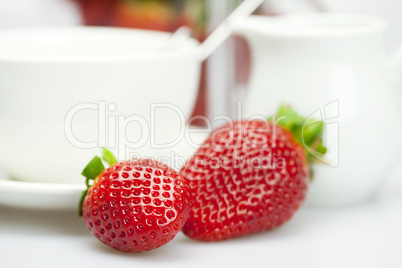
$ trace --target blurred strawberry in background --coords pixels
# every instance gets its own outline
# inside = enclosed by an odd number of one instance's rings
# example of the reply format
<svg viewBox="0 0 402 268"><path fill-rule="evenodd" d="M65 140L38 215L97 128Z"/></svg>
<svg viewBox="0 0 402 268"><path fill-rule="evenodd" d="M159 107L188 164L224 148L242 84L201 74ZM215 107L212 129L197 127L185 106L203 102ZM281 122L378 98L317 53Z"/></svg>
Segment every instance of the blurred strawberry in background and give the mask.
<svg viewBox="0 0 402 268"><path fill-rule="evenodd" d="M82 15L84 25L112 26L134 28L163 31L174 31L180 27L185 25L193 29L195 38L202 39L205 26L205 1L193 0L189 0L185 1L181 0L72 0L79 4Z"/></svg>
<svg viewBox="0 0 402 268"><path fill-rule="evenodd" d="M168 31L173 31L175 24L175 13L173 9L169 4L170 1L118 1L115 6L114 13L114 19L112 23L114 26L147 29L151 30Z"/></svg>
<svg viewBox="0 0 402 268"><path fill-rule="evenodd" d="M107 26L111 24L111 18L110 13L113 12L115 4L119 1L117 0L72 0L77 2L80 8L82 15L83 23L86 25L102 25Z"/></svg>

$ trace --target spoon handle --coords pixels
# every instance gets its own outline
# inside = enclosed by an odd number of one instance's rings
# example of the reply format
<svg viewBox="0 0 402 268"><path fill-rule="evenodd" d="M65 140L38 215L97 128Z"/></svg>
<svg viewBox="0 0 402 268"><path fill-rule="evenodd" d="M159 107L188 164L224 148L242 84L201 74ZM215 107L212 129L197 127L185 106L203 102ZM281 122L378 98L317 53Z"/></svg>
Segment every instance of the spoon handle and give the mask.
<svg viewBox="0 0 402 268"><path fill-rule="evenodd" d="M166 51L171 50L177 47L187 40L191 35L191 31L189 27L186 26L182 26L171 35L167 41L160 49L162 51Z"/></svg>
<svg viewBox="0 0 402 268"><path fill-rule="evenodd" d="M202 61L203 61L225 41L231 34L231 28L230 23L235 20L243 19L252 14L265 0L244 0L222 23L218 26L198 48L200 57Z"/></svg>

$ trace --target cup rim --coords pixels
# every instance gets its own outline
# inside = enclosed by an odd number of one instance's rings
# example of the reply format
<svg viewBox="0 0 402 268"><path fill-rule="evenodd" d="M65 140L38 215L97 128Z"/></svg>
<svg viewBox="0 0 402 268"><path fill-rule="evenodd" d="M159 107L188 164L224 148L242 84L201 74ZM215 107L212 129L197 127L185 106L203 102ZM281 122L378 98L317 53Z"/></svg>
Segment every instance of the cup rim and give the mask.
<svg viewBox="0 0 402 268"><path fill-rule="evenodd" d="M295 36L336 36L353 35L370 34L384 31L387 27L387 22L382 18L370 15L361 14L339 13L322 13L288 14L275 17L269 17L258 15L251 16L242 21L243 27L238 22L234 24L243 29L252 29L269 36L282 36L286 37Z"/></svg>
<svg viewBox="0 0 402 268"><path fill-rule="evenodd" d="M22 55L9 55L0 53L0 62L42 62L46 63L63 62L68 62L72 63L79 62L93 63L100 62L119 62L142 61L148 61L172 59L187 57L196 57L196 51L200 43L196 39L189 37L180 45L180 49L148 51L145 53L135 53L128 55L107 55L85 56L81 55L77 56L56 56L32 55L28 56ZM172 33L159 31L138 29L97 26L69 26L67 27L42 27L34 28L0 29L0 45L2 38L6 38L13 35L16 36L20 35L21 36L35 33L48 34L64 32L67 34L83 33L87 32L88 34L97 33L114 34L118 35L125 34L135 34L153 39L153 41L158 40L163 47L164 42L168 40Z"/></svg>

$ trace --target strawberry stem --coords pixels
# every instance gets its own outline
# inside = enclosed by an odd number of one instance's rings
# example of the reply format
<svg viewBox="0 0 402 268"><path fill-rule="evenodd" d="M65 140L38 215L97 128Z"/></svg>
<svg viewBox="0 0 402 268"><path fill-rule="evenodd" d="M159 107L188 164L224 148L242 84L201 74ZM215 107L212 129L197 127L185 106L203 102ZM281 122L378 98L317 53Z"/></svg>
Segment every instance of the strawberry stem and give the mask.
<svg viewBox="0 0 402 268"><path fill-rule="evenodd" d="M107 162L109 165L110 166L111 166L117 163L117 161L112 152L105 148L106 147L101 147L102 151L102 156L103 160Z"/></svg>
<svg viewBox="0 0 402 268"><path fill-rule="evenodd" d="M292 133L295 139L303 148L310 163L318 158L322 158L327 150L323 142L322 138L325 126L324 122L316 119L310 118L306 118L299 115L288 105L281 105L276 115L276 123Z"/></svg>

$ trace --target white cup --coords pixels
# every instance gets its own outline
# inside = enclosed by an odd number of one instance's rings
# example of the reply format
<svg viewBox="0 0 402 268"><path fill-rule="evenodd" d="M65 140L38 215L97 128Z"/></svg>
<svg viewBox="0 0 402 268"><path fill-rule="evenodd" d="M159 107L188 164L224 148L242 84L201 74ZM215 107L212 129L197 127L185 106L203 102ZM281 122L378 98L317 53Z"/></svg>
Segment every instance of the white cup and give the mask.
<svg viewBox="0 0 402 268"><path fill-rule="evenodd" d="M169 50L163 49L171 34L159 32L125 29L94 27L69 27L63 28L0 30L0 149L0 166L17 179L27 181L67 183L82 182L81 171L94 154L99 154L99 146L108 146L121 158L127 158L132 151L142 155L159 153L161 148L151 143L167 144L182 134L183 118L188 119L195 101L201 65L196 53L198 42L190 38Z"/></svg>

